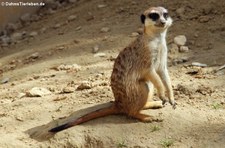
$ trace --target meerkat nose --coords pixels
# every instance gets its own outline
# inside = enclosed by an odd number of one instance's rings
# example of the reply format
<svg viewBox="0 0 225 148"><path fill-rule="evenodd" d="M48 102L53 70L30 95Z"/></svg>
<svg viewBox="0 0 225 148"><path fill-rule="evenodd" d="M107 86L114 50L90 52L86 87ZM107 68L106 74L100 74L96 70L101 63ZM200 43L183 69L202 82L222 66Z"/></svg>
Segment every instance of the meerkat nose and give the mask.
<svg viewBox="0 0 225 148"><path fill-rule="evenodd" d="M164 25L165 25L166 22L165 21L161 21L161 24Z"/></svg>

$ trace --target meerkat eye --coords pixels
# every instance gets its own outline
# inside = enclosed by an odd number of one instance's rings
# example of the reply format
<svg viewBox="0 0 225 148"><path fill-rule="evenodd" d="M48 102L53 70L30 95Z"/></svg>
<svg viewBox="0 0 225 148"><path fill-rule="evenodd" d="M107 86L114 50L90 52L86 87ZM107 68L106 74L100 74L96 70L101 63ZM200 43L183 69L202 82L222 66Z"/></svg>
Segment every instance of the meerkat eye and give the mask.
<svg viewBox="0 0 225 148"><path fill-rule="evenodd" d="M166 19L167 19L169 15L167 14L169 13L163 13L163 17Z"/></svg>
<svg viewBox="0 0 225 148"><path fill-rule="evenodd" d="M157 13L151 13L147 16L154 21L158 20L159 18L159 14Z"/></svg>

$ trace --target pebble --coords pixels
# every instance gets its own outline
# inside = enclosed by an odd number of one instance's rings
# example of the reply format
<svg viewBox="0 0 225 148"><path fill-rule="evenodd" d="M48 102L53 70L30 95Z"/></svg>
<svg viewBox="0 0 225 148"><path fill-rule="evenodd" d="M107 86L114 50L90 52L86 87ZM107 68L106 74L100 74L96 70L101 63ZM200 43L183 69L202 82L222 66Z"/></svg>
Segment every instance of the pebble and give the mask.
<svg viewBox="0 0 225 148"><path fill-rule="evenodd" d="M37 52L34 53L27 57L27 59L36 59L40 57L40 54Z"/></svg>
<svg viewBox="0 0 225 148"><path fill-rule="evenodd" d="M139 33L137 32L133 32L131 35L131 37L135 37L139 36Z"/></svg>
<svg viewBox="0 0 225 148"><path fill-rule="evenodd" d="M184 53L189 52L189 48L186 46L180 46L179 51L179 52Z"/></svg>
<svg viewBox="0 0 225 148"><path fill-rule="evenodd" d="M32 89L26 92L26 96L31 97L41 97L46 95L50 95L51 93L48 89L40 87L33 87Z"/></svg>
<svg viewBox="0 0 225 148"><path fill-rule="evenodd" d="M27 95L24 93L19 93L17 97L18 98L20 99L21 98L25 97Z"/></svg>
<svg viewBox="0 0 225 148"><path fill-rule="evenodd" d="M67 19L68 21L72 21L76 19L78 17L75 15L70 15Z"/></svg>
<svg viewBox="0 0 225 148"><path fill-rule="evenodd" d="M100 4L96 7L101 8L107 7L108 6L104 4Z"/></svg>
<svg viewBox="0 0 225 148"><path fill-rule="evenodd" d="M7 77L5 79L4 77L1 81L1 85L2 84L8 83L10 79Z"/></svg>
<svg viewBox="0 0 225 148"><path fill-rule="evenodd" d="M76 90L75 89L74 87L70 87L66 86L68 87L63 88L62 93L72 93Z"/></svg>
<svg viewBox="0 0 225 148"><path fill-rule="evenodd" d="M194 66L203 67L207 67L207 64L200 63L198 62L192 62L192 64L190 65Z"/></svg>
<svg viewBox="0 0 225 148"><path fill-rule="evenodd" d="M99 50L99 45L95 45L92 50L92 53L97 53Z"/></svg>
<svg viewBox="0 0 225 148"><path fill-rule="evenodd" d="M91 84L87 81L83 81L77 88L76 90L78 90L91 89L92 88Z"/></svg>
<svg viewBox="0 0 225 148"><path fill-rule="evenodd" d="M111 31L109 30L111 29L107 27L103 27L103 29L102 27L100 31L104 33Z"/></svg>
<svg viewBox="0 0 225 148"><path fill-rule="evenodd" d="M77 64L68 65L64 64L59 66L58 65L57 70L68 70L79 71L81 68L81 66Z"/></svg>
<svg viewBox="0 0 225 148"><path fill-rule="evenodd" d="M61 24L58 23L52 28L57 29L61 27Z"/></svg>
<svg viewBox="0 0 225 148"><path fill-rule="evenodd" d="M30 37L34 37L38 35L39 34L35 31L32 31L29 35Z"/></svg>
<svg viewBox="0 0 225 148"><path fill-rule="evenodd" d="M208 16L200 16L199 19L200 24L201 23L205 23L209 21L210 19L210 17Z"/></svg>
<svg viewBox="0 0 225 148"><path fill-rule="evenodd" d="M107 55L104 53L98 53L94 54L94 57L105 57Z"/></svg>
<svg viewBox="0 0 225 148"><path fill-rule="evenodd" d="M179 35L174 38L174 43L178 45L179 46L184 46L186 43L187 39L185 35Z"/></svg>
<svg viewBox="0 0 225 148"><path fill-rule="evenodd" d="M75 28L76 31L81 30L83 28L81 26L77 26L79 27Z"/></svg>

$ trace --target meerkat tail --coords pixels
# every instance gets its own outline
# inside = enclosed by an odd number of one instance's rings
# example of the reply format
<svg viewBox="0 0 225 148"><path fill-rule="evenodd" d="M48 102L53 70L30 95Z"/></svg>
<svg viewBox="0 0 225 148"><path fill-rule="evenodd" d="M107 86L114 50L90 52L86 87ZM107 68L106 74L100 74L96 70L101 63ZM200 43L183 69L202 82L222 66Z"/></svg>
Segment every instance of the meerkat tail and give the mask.
<svg viewBox="0 0 225 148"><path fill-rule="evenodd" d="M75 120L64 124L56 127L49 130L49 132L56 133L69 128L91 120L94 119L102 117L109 115L119 114L119 113L115 106L113 104L112 106L100 109L89 113L83 116L78 118Z"/></svg>

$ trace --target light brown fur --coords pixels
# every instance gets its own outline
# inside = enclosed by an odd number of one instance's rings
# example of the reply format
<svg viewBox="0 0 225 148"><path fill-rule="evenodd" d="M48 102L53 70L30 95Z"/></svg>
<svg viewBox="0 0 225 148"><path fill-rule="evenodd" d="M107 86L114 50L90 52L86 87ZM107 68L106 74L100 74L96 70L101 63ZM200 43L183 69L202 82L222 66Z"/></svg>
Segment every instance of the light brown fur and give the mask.
<svg viewBox="0 0 225 148"><path fill-rule="evenodd" d="M93 119L104 116L114 114L124 114L129 116L140 120L146 122L156 121L158 120L148 115L142 114L141 110L145 109L154 108L161 108L166 101L166 95L169 99L169 103L175 108L176 104L174 101L173 92L167 68L167 49L166 42L165 38L168 27L172 24L172 20L169 18L163 18L163 14L167 12L166 8L158 7L151 7L142 14L141 18L144 25L144 31L143 35L141 35L133 42L123 50L119 54L115 61L111 78L111 86L115 99L115 100L112 106L98 110L83 116L70 122L58 127L52 129L49 131L55 133L57 132ZM153 95L154 87L156 87L159 97L162 101L147 101L152 99ZM152 21L149 16L150 13L156 13L160 16L158 20Z"/></svg>

